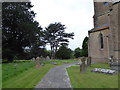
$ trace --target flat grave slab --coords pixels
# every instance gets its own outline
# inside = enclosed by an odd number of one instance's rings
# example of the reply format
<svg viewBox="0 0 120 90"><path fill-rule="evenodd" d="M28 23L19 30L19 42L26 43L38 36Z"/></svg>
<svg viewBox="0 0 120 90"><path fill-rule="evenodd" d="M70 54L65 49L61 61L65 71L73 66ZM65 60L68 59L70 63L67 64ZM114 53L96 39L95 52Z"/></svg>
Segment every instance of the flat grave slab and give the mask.
<svg viewBox="0 0 120 90"><path fill-rule="evenodd" d="M106 69L99 68L95 68L90 72L93 72L100 73L113 75L117 73L117 71L116 70Z"/></svg>
<svg viewBox="0 0 120 90"><path fill-rule="evenodd" d="M57 65L58 65L58 63L52 63L50 64Z"/></svg>
<svg viewBox="0 0 120 90"><path fill-rule="evenodd" d="M66 61L67 62L64 61L60 62L63 63L69 63Z"/></svg>

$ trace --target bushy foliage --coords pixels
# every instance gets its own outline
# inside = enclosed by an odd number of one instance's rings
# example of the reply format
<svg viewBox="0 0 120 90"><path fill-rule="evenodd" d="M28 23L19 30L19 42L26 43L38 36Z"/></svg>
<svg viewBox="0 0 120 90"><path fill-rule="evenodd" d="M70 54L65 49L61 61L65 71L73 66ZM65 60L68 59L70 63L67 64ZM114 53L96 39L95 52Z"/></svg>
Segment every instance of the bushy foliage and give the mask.
<svg viewBox="0 0 120 90"><path fill-rule="evenodd" d="M72 55L72 53L73 51L69 48L65 46L61 46L57 52L56 53L56 57L59 59L70 59Z"/></svg>
<svg viewBox="0 0 120 90"><path fill-rule="evenodd" d="M34 20L35 14L31 9L33 7L30 2L15 2L17 3L11 2L6 2L2 3L2 50L3 48L2 53L3 59L9 59L7 60L12 61L15 56L18 57L20 58L18 59L23 59L21 58L24 53L24 48L27 47L34 47L36 45L40 46L43 45L41 38L42 34L42 28L40 27L38 22Z"/></svg>
<svg viewBox="0 0 120 90"><path fill-rule="evenodd" d="M62 43L68 43L69 42L69 38L73 39L74 33L66 33L65 30L66 29L65 25L64 25L59 22L57 23L58 22L52 23L47 27L46 26L45 35L45 39L46 43L49 43L51 48L51 56L54 60L56 52L58 49L57 49L61 44Z"/></svg>
<svg viewBox="0 0 120 90"><path fill-rule="evenodd" d="M74 51L74 55L76 59L77 58L81 56L81 52L80 48L76 48Z"/></svg>
<svg viewBox="0 0 120 90"><path fill-rule="evenodd" d="M88 37L85 37L83 41L82 48L82 55L80 56L84 56L87 57L88 55Z"/></svg>

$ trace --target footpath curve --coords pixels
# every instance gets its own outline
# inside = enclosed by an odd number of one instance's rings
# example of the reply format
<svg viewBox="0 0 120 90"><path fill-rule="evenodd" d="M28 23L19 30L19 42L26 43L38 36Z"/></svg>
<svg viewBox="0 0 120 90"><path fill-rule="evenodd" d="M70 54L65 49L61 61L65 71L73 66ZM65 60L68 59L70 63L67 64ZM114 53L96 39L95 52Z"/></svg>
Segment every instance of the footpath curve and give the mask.
<svg viewBox="0 0 120 90"><path fill-rule="evenodd" d="M37 89L38 88L72 88L68 74L66 68L75 65L73 64L78 64L76 63L72 63L68 64L59 66L57 66L48 71L48 72L38 84L35 88Z"/></svg>

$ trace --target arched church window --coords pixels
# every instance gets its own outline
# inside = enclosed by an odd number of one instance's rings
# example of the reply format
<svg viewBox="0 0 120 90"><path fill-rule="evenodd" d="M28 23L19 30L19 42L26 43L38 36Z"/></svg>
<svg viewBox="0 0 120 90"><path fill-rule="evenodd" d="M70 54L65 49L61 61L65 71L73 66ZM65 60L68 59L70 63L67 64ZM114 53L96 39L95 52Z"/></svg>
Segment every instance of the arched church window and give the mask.
<svg viewBox="0 0 120 90"><path fill-rule="evenodd" d="M110 4L107 2L102 3L106 6L108 6Z"/></svg>
<svg viewBox="0 0 120 90"><path fill-rule="evenodd" d="M101 32L99 35L100 47L101 49L104 48L103 36L103 34Z"/></svg>

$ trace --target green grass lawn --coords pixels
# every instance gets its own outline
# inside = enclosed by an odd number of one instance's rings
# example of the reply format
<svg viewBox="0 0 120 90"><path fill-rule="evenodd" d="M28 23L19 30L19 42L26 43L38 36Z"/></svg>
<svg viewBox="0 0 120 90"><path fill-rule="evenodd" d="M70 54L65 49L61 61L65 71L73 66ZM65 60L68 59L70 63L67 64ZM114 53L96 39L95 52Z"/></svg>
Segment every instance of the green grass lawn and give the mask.
<svg viewBox="0 0 120 90"><path fill-rule="evenodd" d="M91 72L92 69L97 68L104 68L109 69L110 67L106 64L101 63L97 64L92 64L92 66L88 68L86 73L82 74L80 74L80 67L76 66L74 66L67 68L68 73L70 78L71 83L73 88L118 88L118 75L108 75L100 73Z"/></svg>
<svg viewBox="0 0 120 90"><path fill-rule="evenodd" d="M0 90L2 87L2 64L0 64Z"/></svg>
<svg viewBox="0 0 120 90"><path fill-rule="evenodd" d="M8 80L8 79L18 75L19 74L29 69L30 68L35 66L35 62L31 61L32 62L24 62L10 63L2 64L2 80L4 81Z"/></svg>
<svg viewBox="0 0 120 90"><path fill-rule="evenodd" d="M53 61L44 61L45 65L38 69L35 68L35 62L31 61L32 62L22 62L12 63L2 64L2 79L3 79L2 83L2 87L5 88L34 88L37 84L44 76L51 68L56 66L65 64L66 63L61 63L61 61L68 61L69 63L73 63L77 61L74 60L57 60ZM49 63L54 62L58 63L58 65L53 65Z"/></svg>

